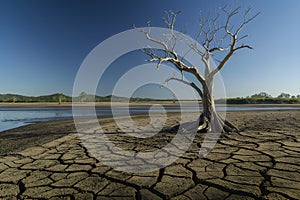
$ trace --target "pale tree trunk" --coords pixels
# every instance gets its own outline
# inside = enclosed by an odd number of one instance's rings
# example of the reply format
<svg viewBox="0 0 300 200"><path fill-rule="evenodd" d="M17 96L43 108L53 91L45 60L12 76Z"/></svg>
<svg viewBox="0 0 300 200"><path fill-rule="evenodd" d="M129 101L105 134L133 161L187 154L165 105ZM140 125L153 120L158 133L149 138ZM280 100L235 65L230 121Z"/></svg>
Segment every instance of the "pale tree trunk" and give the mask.
<svg viewBox="0 0 300 200"><path fill-rule="evenodd" d="M198 129L201 133L201 131L208 132L223 132L224 121L218 114L215 106L214 97L214 89L213 85L214 81L213 78L208 78L206 81L206 87L203 88L203 92L202 103L203 111L200 117L199 122L199 127Z"/></svg>
<svg viewBox="0 0 300 200"><path fill-rule="evenodd" d="M217 112L214 100L214 91L213 82L214 84L213 77L212 79L208 79L206 86L203 90L202 102L203 110L202 114L200 115L199 122L198 132L210 132L215 133L228 132L239 131L239 129L231 123L228 121L222 118Z"/></svg>

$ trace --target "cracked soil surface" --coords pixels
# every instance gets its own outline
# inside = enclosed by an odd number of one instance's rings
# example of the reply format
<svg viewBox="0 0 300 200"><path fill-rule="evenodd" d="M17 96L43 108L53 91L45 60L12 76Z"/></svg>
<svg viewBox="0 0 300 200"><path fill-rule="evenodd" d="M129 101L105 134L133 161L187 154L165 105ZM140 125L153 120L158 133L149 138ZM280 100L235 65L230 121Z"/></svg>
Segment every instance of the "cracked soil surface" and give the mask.
<svg viewBox="0 0 300 200"><path fill-rule="evenodd" d="M199 148L203 139L203 134L197 134L192 144L187 152L169 166L148 173L129 173L117 171L103 164L93 157L82 143L78 134L72 133L74 129L69 120L68 125L69 134L55 138L51 141L37 142L23 150L12 151L3 153L0 157L0 198L5 199L188 199L300 199L300 111L269 111L249 112L231 112L227 114L227 118L240 127L242 132L224 134L219 138L218 142L211 152L204 158L198 158ZM110 139L119 147L125 150L140 151L152 151L162 147L173 139L174 134L168 133L161 133L146 139L140 138L134 138L125 134L119 133L117 125L110 118L104 118L100 123ZM26 130L37 132L41 131L37 127L47 130L47 125L52 125L51 129L64 129L56 121L31 125L11 131ZM174 113L169 116L166 127L178 119L178 114ZM147 123L148 117L142 115L134 119L138 122ZM8 143L14 141L6 138L1 140Z"/></svg>

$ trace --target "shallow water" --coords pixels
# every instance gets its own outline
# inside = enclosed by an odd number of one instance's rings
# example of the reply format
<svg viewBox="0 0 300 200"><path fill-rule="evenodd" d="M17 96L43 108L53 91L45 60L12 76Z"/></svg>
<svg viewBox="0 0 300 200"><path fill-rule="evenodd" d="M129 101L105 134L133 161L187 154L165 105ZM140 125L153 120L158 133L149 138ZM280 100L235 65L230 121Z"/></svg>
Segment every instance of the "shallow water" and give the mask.
<svg viewBox="0 0 300 200"><path fill-rule="evenodd" d="M73 116L72 108L0 108L0 132L32 123L43 121L65 119L71 119ZM129 109L130 114L135 114L148 113L151 107L151 112L162 112L164 108L166 111L186 110L198 110L194 107L188 107L170 106L162 108L160 107L140 106L134 106ZM281 106L271 107L237 106L231 107L218 107L217 109L221 111L227 110L228 111L234 111L267 110L286 110L299 109L299 107L291 107ZM96 112L97 116L108 116L112 115L112 110L108 107L97 107ZM114 107L114 114L123 115L128 113L127 107ZM90 116L93 110L85 108L81 110L83 112L74 112L80 116Z"/></svg>

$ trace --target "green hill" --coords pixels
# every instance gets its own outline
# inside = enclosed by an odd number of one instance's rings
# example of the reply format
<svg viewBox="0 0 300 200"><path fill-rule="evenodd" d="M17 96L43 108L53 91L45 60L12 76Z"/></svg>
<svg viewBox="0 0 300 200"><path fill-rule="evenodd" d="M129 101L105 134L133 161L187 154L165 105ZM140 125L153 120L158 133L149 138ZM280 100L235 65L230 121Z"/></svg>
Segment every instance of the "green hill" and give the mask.
<svg viewBox="0 0 300 200"><path fill-rule="evenodd" d="M26 96L15 94L0 94L0 102L68 102L72 101L72 97L68 96L65 95L60 93L56 93L56 94L47 95L39 96Z"/></svg>
<svg viewBox="0 0 300 200"><path fill-rule="evenodd" d="M34 102L72 102L72 98L72 97L61 93L57 93L55 94L39 96L27 96L15 94L0 94L0 102L29 102L27 103ZM83 92L78 96L73 98L74 102L93 102L91 101L100 102L107 102L111 101L120 102L128 101L129 99L125 97L111 96L113 95L103 96L96 96ZM130 101L138 102L141 101L148 101L151 99L135 98L131 98Z"/></svg>

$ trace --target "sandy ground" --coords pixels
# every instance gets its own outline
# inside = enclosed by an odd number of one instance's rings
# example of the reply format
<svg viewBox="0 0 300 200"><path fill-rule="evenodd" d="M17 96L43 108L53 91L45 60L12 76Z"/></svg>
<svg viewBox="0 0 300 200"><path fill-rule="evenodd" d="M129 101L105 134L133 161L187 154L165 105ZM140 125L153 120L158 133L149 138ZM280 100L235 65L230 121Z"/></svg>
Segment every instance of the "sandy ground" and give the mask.
<svg viewBox="0 0 300 200"><path fill-rule="evenodd" d="M0 134L0 197L7 199L41 198L46 199L54 198L69 199L225 199L300 199L300 111L294 110L292 111L239 111L227 113L227 119L237 125L241 131L237 133L222 134L212 151L203 158L198 157L205 134L197 134L188 150L178 159L168 166L146 173L136 173L120 172L113 168L104 164L93 156L87 147L83 143L81 136L77 134L72 120L43 122L13 129ZM163 132L147 138L138 138L127 135L122 132L140 133L150 133L153 127L134 130L130 127L126 130L120 128L110 117L98 119L102 129L114 144L125 151L144 152L154 151L163 147L174 138L174 134ZM164 129L180 122L180 114L173 112L168 114ZM139 115L133 117L134 122L144 126L149 125L150 120L147 115ZM117 155L113 152L103 155L102 159L110 159ZM157 115L152 122L159 123L161 116ZM107 147L106 143L99 143L101 147ZM158 155L158 159L162 157L167 155ZM126 123L127 119L120 117Z"/></svg>

